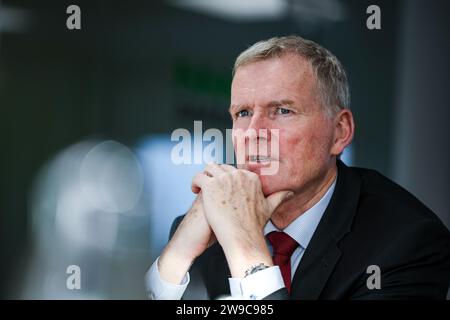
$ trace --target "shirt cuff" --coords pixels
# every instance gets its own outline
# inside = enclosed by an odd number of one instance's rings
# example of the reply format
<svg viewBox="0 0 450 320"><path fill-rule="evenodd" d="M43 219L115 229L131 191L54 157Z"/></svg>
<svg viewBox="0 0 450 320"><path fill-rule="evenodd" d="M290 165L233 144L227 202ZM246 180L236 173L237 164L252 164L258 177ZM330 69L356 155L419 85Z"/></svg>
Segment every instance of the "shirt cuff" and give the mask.
<svg viewBox="0 0 450 320"><path fill-rule="evenodd" d="M159 256L147 272L145 277L147 290L148 298L154 300L180 300L186 289L190 281L189 271L182 280L183 281L179 285L168 282L162 279L159 274L158 264Z"/></svg>
<svg viewBox="0 0 450 320"><path fill-rule="evenodd" d="M278 266L273 266L257 272L244 278L229 278L230 291L232 298L239 299L261 300L277 290L285 287L281 272Z"/></svg>

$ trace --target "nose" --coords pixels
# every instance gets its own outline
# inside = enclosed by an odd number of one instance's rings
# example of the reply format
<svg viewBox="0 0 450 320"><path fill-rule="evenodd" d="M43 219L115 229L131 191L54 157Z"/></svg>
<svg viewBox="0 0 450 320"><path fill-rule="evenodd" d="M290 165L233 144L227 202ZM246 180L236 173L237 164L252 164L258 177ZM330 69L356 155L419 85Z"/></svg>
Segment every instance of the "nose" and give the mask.
<svg viewBox="0 0 450 320"><path fill-rule="evenodd" d="M247 142L258 142L263 139L270 141L270 122L269 124L270 119L261 112L255 112L252 116L249 124L245 132L245 138Z"/></svg>
<svg viewBox="0 0 450 320"><path fill-rule="evenodd" d="M270 156L277 159L279 154L278 149L279 140L278 135L278 129L276 123L271 119L269 114L256 110L248 120L245 126L239 126L241 127L233 131L233 142L236 153L237 160L237 164L245 164L249 156L257 155L264 156Z"/></svg>

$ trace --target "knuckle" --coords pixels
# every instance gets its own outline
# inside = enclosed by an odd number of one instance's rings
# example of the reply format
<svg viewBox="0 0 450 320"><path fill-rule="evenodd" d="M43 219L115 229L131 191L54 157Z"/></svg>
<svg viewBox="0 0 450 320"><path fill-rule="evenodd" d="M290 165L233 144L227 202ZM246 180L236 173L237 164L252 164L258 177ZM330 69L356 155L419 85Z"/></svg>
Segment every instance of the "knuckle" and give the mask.
<svg viewBox="0 0 450 320"><path fill-rule="evenodd" d="M244 170L239 169L239 170L236 171L236 175L240 177L245 177L245 173Z"/></svg>
<svg viewBox="0 0 450 320"><path fill-rule="evenodd" d="M226 170L232 171L230 170L235 170L235 167L232 166L228 164L221 164L221 168L222 167Z"/></svg>
<svg viewBox="0 0 450 320"><path fill-rule="evenodd" d="M245 179L245 175L241 170L237 170L233 172L232 171L231 175L233 179L233 180L237 181L241 181Z"/></svg>
<svg viewBox="0 0 450 320"><path fill-rule="evenodd" d="M225 172L221 175L221 179L227 181L231 181L233 179L233 175L232 174L228 172Z"/></svg>
<svg viewBox="0 0 450 320"><path fill-rule="evenodd" d="M242 170L246 177L248 177L251 181L255 181L260 179L259 178L257 174L253 172L246 170Z"/></svg>
<svg viewBox="0 0 450 320"><path fill-rule="evenodd" d="M250 178L257 180L259 180L259 178L258 174L257 174L254 172L248 171L248 174Z"/></svg>

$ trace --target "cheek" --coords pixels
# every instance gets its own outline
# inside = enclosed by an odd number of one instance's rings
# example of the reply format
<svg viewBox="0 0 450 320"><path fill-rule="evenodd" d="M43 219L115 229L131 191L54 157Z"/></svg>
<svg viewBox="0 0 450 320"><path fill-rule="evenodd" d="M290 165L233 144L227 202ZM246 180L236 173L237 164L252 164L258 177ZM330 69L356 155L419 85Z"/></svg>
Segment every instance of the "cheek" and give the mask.
<svg viewBox="0 0 450 320"><path fill-rule="evenodd" d="M312 135L308 132L304 130L284 130L280 134L280 159L284 162L286 161L291 162L296 159L303 159L309 153L308 149L309 145L308 141L311 141Z"/></svg>
<svg viewBox="0 0 450 320"><path fill-rule="evenodd" d="M270 176L260 176L264 194L267 195L280 190L289 189L293 190L300 187L309 181L321 171L321 169L327 162L330 146L330 141L332 140L331 131L328 129L327 124L320 122L310 122L307 127L298 126L293 128L280 130L279 145L280 155L279 169L276 175Z"/></svg>
<svg viewBox="0 0 450 320"><path fill-rule="evenodd" d="M332 139L331 133L327 124L318 121L309 124L307 127L299 127L298 130L284 130L282 135L280 135L280 154L281 164L287 168L292 167L292 169L305 169L312 165L318 165L325 160L329 152L330 146L330 142Z"/></svg>

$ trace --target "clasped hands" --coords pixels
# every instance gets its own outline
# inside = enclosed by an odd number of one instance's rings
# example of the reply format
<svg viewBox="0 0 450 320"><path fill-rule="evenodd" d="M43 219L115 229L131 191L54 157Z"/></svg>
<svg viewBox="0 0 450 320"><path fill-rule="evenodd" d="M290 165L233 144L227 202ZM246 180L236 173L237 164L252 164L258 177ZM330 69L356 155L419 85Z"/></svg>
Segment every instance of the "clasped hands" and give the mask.
<svg viewBox="0 0 450 320"><path fill-rule="evenodd" d="M249 267L261 263L272 266L273 262L267 247L263 232L264 227L277 207L293 195L293 191L280 191L265 197L263 193L259 176L255 173L224 164L220 165L213 163L206 166L204 172L196 174L192 181L191 189L197 196L192 206L180 224L159 258L158 265L161 277L168 282L179 284L196 258L200 255L211 245L218 241L224 251L231 273L232 277L242 278Z"/></svg>

